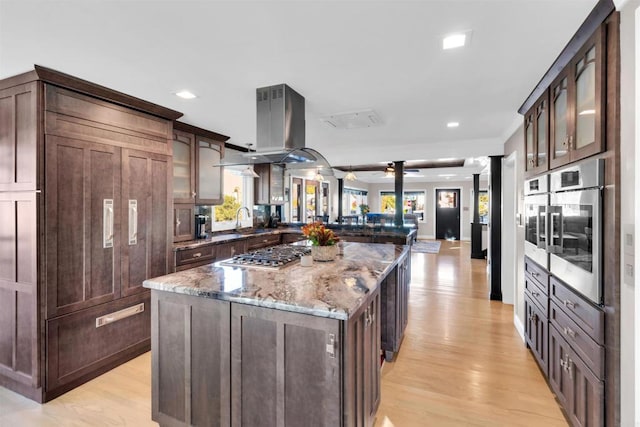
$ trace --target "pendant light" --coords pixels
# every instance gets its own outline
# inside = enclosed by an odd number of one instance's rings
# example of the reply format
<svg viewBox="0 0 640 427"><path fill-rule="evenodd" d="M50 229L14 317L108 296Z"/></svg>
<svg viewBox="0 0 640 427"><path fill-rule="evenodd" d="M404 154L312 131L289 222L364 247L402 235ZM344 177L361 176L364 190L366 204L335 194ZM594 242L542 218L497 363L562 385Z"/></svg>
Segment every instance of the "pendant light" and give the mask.
<svg viewBox="0 0 640 427"><path fill-rule="evenodd" d="M253 169L249 164L246 169L242 170L241 175L241 176L245 177L258 178L260 177ZM252 147L253 144L249 143L245 145L247 145L247 152L250 152L249 153L253 151L251 147ZM251 157L254 158L256 157Z"/></svg>
<svg viewBox="0 0 640 427"><path fill-rule="evenodd" d="M322 182L323 180L324 182L324 178L320 172L320 168L318 168L317 171L316 176L315 174L314 180Z"/></svg>
<svg viewBox="0 0 640 427"><path fill-rule="evenodd" d="M353 181L357 180L357 178L355 174L353 172L352 168L350 167L348 172L345 176L344 179L348 181Z"/></svg>
<svg viewBox="0 0 640 427"><path fill-rule="evenodd" d="M247 166L247 168L242 171L241 174L244 177L248 177L257 178L261 177L249 166Z"/></svg>

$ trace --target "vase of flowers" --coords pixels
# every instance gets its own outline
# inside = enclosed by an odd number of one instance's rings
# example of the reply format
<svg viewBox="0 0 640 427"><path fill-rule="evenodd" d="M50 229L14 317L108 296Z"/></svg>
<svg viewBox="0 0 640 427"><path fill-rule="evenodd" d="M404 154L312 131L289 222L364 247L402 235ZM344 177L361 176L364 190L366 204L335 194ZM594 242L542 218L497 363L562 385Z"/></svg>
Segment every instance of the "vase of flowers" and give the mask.
<svg viewBox="0 0 640 427"><path fill-rule="evenodd" d="M304 235L312 243L311 254L314 261L331 261L335 259L338 253L338 247L335 245L338 243L339 239L332 230L328 229L320 222L316 222L302 227L302 231Z"/></svg>

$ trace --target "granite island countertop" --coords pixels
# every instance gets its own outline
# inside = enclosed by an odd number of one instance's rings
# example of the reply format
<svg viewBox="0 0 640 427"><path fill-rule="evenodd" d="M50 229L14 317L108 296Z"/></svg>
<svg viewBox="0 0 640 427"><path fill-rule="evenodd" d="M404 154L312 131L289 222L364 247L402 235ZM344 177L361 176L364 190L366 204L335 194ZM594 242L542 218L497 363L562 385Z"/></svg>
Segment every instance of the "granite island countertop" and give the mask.
<svg viewBox="0 0 640 427"><path fill-rule="evenodd" d="M374 291L395 266L409 252L409 247L389 244L380 244L340 242L340 253L333 262L313 262L312 267L304 267L298 262L277 270L251 267L226 266L218 262L150 279L144 281L144 287L155 290L185 294L301 313L345 320L355 313L366 298L367 294Z"/></svg>

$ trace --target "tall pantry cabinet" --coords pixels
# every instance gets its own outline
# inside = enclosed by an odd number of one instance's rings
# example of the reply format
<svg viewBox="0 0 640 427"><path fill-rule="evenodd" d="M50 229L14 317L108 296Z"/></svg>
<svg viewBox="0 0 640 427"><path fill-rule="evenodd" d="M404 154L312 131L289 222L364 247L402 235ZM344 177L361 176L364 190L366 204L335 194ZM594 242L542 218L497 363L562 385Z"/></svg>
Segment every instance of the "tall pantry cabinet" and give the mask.
<svg viewBox="0 0 640 427"><path fill-rule="evenodd" d="M149 292L141 287L145 278L166 274L170 267L171 231L172 121L179 117L179 113L37 65L34 71L0 81L0 384L40 402L50 400L150 348Z"/></svg>

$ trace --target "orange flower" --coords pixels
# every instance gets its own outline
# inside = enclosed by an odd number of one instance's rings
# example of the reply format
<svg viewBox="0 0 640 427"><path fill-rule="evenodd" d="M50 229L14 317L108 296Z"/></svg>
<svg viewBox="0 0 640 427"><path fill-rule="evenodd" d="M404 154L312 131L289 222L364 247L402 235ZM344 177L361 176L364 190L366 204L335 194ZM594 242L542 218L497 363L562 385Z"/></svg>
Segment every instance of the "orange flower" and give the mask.
<svg viewBox="0 0 640 427"><path fill-rule="evenodd" d="M302 227L302 231L305 236L311 241L313 246L331 246L336 244L339 240L333 231L327 228L320 222L313 222L315 223L308 224Z"/></svg>

